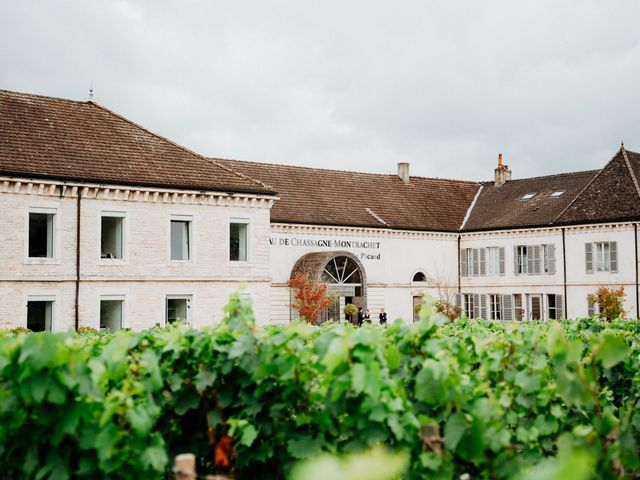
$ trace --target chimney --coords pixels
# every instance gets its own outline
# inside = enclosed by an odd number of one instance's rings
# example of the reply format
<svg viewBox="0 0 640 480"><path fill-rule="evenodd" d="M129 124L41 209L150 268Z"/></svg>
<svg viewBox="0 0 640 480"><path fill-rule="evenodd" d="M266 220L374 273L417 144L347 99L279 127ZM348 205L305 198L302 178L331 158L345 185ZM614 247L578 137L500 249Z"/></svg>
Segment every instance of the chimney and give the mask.
<svg viewBox="0 0 640 480"><path fill-rule="evenodd" d="M498 165L495 171L495 186L501 186L507 181L511 180L511 175L512 173L508 166L503 164L502 153L498 154Z"/></svg>
<svg viewBox="0 0 640 480"><path fill-rule="evenodd" d="M405 184L409 184L410 182L410 175L409 168L410 164L405 162L399 162L397 165L397 174L400 179L402 179Z"/></svg>

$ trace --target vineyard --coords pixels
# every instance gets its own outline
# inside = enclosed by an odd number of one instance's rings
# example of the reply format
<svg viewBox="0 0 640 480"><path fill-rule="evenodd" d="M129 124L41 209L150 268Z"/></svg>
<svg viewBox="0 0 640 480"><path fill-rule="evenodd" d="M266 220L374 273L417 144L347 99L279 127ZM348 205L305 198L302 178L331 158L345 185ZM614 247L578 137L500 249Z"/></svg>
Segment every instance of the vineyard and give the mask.
<svg viewBox="0 0 640 480"><path fill-rule="evenodd" d="M233 297L222 324L201 331L179 326L142 332L37 334L0 333L0 478L171 478L171 457L185 451L197 454L199 472L228 474L236 478L285 479L295 463L324 453L355 454L383 445L387 452L401 452L409 460L403 478L457 479L462 478L610 479L640 477L640 339L638 322L587 319L548 324L459 320L448 324L424 310L419 324L353 327L348 325L256 327L250 306Z"/></svg>

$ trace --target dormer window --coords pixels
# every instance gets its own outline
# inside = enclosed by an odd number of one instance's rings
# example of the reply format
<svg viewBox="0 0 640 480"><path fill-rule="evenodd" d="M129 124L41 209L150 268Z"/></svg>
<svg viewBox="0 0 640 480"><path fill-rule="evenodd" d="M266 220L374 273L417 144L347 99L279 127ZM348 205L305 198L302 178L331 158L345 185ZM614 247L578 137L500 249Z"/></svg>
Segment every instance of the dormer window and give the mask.
<svg viewBox="0 0 640 480"><path fill-rule="evenodd" d="M537 194L534 192L530 193L528 193L524 194L521 198L521 200L528 200L534 197Z"/></svg>
<svg viewBox="0 0 640 480"><path fill-rule="evenodd" d="M550 194L551 197L559 197L565 193L565 190L557 190Z"/></svg>

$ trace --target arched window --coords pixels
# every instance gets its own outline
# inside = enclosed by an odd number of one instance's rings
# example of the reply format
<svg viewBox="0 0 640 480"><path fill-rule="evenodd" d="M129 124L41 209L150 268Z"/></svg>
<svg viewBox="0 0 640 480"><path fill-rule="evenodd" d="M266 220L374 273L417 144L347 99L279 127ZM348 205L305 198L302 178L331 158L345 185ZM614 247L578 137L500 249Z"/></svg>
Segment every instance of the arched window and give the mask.
<svg viewBox="0 0 640 480"><path fill-rule="evenodd" d="M418 272L414 274L413 279L412 281L415 282L423 282L423 283L427 281L426 275L423 272L419 271Z"/></svg>

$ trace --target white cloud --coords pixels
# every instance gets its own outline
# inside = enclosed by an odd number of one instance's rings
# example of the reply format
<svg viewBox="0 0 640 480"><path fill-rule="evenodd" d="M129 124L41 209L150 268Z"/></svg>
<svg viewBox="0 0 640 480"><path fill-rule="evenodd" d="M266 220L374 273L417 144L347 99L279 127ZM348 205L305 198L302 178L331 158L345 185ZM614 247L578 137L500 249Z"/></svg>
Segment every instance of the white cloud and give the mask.
<svg viewBox="0 0 640 480"><path fill-rule="evenodd" d="M0 88L85 100L92 81L98 102L202 154L254 160L381 172L394 170L396 161L411 161L414 174L477 179L490 178L498 151L503 152L516 177L601 167L624 139L629 149L640 149L635 112L640 96L640 34L636 28L640 4L631 0L610 4L593 0L541 1L340 1L211 2L205 1L43 1L6 2L0 9Z"/></svg>

